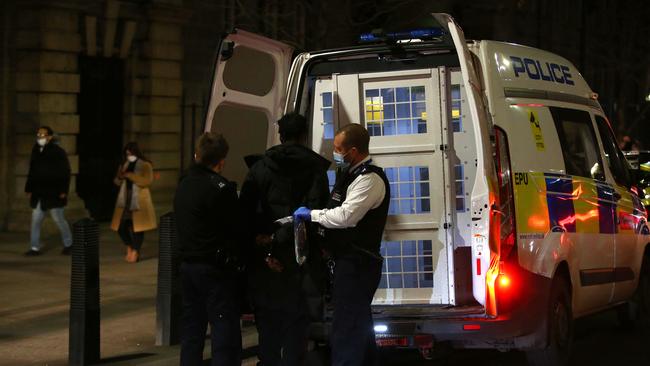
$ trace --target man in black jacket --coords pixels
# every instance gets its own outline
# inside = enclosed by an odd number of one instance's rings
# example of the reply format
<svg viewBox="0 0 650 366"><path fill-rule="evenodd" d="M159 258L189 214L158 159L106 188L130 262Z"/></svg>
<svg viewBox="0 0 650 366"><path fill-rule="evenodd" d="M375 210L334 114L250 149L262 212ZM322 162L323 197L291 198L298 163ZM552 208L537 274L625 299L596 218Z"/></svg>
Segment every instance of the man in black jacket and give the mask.
<svg viewBox="0 0 650 366"><path fill-rule="evenodd" d="M30 256L40 255L41 244L40 239L41 226L46 213L49 211L52 218L60 230L64 246L62 254L69 255L72 242L72 236L69 225L64 216L64 208L67 202L71 172L69 162L65 151L53 141L53 130L47 126L42 126L37 131L37 140L32 149L29 171L25 187L25 192L30 200L32 210L30 250L24 254Z"/></svg>
<svg viewBox="0 0 650 366"><path fill-rule="evenodd" d="M307 345L309 318L305 296L301 289L303 274L295 259L293 225L274 225L275 220L291 215L295 209L302 205L314 208L322 207L326 204L329 194L326 170L331 165L329 161L303 145L307 134L307 122L303 116L293 113L283 117L278 121L281 144L268 149L252 166L242 187L240 198L243 214L254 221L250 241L255 243L249 263L254 308L259 337L259 356L262 366L289 365L304 365ZM247 162L251 163L253 158L247 156Z"/></svg>
<svg viewBox="0 0 650 366"><path fill-rule="evenodd" d="M196 163L179 182L174 201L174 207L182 260L180 269L183 295L183 312L181 336L181 366L201 365L207 324L210 324L212 364L221 366L240 365L241 359L240 303L237 294L237 276L234 261L238 252L236 243L239 224L239 220L236 185L230 182L220 174L224 166L229 147L223 136L212 133L206 133L200 138L196 151Z"/></svg>

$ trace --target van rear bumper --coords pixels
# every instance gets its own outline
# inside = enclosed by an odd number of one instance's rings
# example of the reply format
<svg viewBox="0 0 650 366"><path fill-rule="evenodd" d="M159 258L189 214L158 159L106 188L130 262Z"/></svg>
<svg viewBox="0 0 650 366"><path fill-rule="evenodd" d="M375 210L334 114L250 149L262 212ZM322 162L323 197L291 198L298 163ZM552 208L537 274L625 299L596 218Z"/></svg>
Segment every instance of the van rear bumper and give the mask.
<svg viewBox="0 0 650 366"><path fill-rule="evenodd" d="M483 313L474 315L456 316L452 313L445 317L438 313L435 317L423 318L425 317L411 318L391 316L389 311L375 317L375 325L386 325L386 332L376 334L378 339L394 337L403 337L414 338L419 335L431 335L434 342L450 342L455 348L488 348L511 349L537 349L545 347L547 343L547 321L548 307L551 285L551 279L522 270L517 275L518 280L525 286L520 286L520 293L513 299L509 309L500 312L496 318L490 318Z"/></svg>
<svg viewBox="0 0 650 366"><path fill-rule="evenodd" d="M522 270L518 277L526 285L514 302L510 311L501 313L495 318L487 317L481 307L429 307L430 311L426 312L427 306L388 306L376 307L374 317L375 325L386 325L386 332L376 333L377 343L381 346L408 348L419 348L417 338L423 336L430 335L434 344L438 342L449 342L456 348L537 349L545 347L547 343L547 327L546 322L551 284L551 279L533 274ZM330 329L330 323L312 323L312 334L316 340L327 341ZM391 342L391 340L400 340L400 342Z"/></svg>

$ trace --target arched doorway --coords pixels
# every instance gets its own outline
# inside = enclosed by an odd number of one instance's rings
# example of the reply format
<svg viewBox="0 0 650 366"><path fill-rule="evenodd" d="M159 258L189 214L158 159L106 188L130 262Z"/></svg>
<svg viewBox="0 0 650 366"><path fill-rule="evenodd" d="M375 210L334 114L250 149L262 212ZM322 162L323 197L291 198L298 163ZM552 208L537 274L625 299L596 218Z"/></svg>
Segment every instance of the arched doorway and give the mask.
<svg viewBox="0 0 650 366"><path fill-rule="evenodd" d="M80 122L80 128L77 140L77 147L79 155L79 173L77 177L77 193L84 201L87 209L92 217L99 221L105 221L111 218L117 193L117 188L112 182L121 159L121 150L123 145L124 61L118 58L80 56L79 60L80 80L81 84L78 100L78 107Z"/></svg>

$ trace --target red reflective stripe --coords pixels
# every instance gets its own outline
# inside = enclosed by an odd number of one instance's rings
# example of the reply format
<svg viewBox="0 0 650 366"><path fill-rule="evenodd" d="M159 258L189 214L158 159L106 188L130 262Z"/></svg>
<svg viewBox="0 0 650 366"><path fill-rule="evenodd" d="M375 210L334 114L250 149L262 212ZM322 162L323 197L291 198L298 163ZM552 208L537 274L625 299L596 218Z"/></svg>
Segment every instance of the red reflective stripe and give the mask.
<svg viewBox="0 0 650 366"><path fill-rule="evenodd" d="M480 258L477 258L476 261L476 268L477 276L480 276L482 272L481 269L481 262Z"/></svg>
<svg viewBox="0 0 650 366"><path fill-rule="evenodd" d="M482 329L480 324L466 324L464 325L463 326L463 330L468 331L473 331Z"/></svg>
<svg viewBox="0 0 650 366"><path fill-rule="evenodd" d="M400 337L398 338L393 337L389 338L377 338L376 341L376 345L380 347L389 347L393 346L402 347L406 347L409 345L409 341L407 337Z"/></svg>

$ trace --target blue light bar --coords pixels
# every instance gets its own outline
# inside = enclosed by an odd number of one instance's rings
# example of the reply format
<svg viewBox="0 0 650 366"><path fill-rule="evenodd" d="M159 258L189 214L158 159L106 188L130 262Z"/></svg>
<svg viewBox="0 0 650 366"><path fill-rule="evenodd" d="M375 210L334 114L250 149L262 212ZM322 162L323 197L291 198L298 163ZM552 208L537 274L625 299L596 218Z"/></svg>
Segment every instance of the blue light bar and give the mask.
<svg viewBox="0 0 650 366"><path fill-rule="evenodd" d="M443 36L445 32L440 28L420 28L422 29L417 29L393 32L385 33L364 33L359 36L359 41L364 43L369 42L397 41L401 40L418 39L428 39Z"/></svg>

